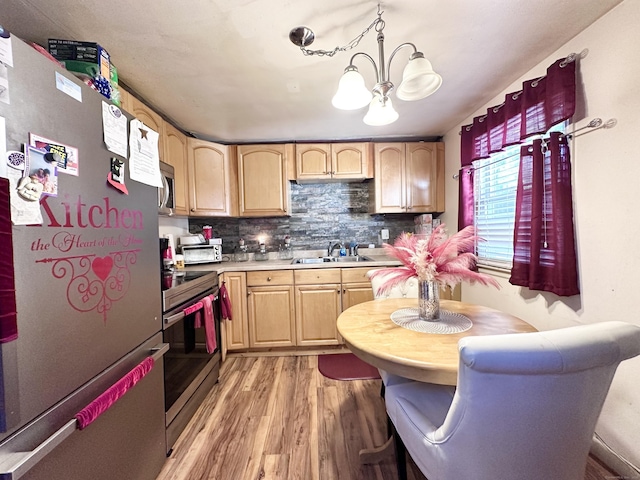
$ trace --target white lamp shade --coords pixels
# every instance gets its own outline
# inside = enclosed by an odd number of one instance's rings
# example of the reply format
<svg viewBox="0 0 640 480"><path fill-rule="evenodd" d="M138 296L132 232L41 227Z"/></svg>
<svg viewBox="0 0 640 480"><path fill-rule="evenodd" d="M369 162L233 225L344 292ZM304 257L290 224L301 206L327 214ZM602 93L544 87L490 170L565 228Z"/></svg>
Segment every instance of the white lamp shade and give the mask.
<svg viewBox="0 0 640 480"><path fill-rule="evenodd" d="M394 122L398 119L398 114L394 109L392 105L391 99L387 97L386 102L383 102L379 96L375 96L369 105L369 109L363 120L365 124L373 126L381 126L390 124Z"/></svg>
<svg viewBox="0 0 640 480"><path fill-rule="evenodd" d="M431 63L425 57L420 56L410 60L403 71L403 78L402 82L398 88L396 95L400 100L411 101L418 100L426 97L438 90L442 83L442 79L440 75L434 72Z"/></svg>
<svg viewBox="0 0 640 480"><path fill-rule="evenodd" d="M355 69L348 69L340 79L338 89L332 100L333 106L339 109L348 110L353 110L361 108L365 106L371 102L372 96L371 91L366 88L364 79L360 73Z"/></svg>

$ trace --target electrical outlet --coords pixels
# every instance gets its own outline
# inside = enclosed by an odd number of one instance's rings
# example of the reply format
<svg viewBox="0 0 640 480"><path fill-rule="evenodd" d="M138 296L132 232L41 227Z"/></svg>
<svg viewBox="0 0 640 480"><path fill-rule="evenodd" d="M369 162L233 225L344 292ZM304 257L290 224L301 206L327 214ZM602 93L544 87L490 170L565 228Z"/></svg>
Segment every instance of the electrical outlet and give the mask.
<svg viewBox="0 0 640 480"><path fill-rule="evenodd" d="M382 229L381 232L381 239L384 240L388 240L389 238L389 230L387 229Z"/></svg>

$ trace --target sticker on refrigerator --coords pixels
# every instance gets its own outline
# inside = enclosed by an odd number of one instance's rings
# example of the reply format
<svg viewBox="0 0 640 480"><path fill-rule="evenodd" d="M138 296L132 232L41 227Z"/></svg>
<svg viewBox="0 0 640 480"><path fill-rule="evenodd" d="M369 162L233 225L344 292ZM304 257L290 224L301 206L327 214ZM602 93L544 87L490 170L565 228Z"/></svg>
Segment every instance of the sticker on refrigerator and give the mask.
<svg viewBox="0 0 640 480"><path fill-rule="evenodd" d="M59 154L54 152L48 152L45 150L29 146L27 152L27 165L28 171L27 175L42 185L41 193L44 195L57 196L58 192L57 164L59 163Z"/></svg>
<svg viewBox="0 0 640 480"><path fill-rule="evenodd" d="M56 88L66 94L77 100L77 101L82 102L82 95L81 86L74 83L72 80L68 79L58 72L55 73Z"/></svg>
<svg viewBox="0 0 640 480"><path fill-rule="evenodd" d="M38 199L40 198L42 185L38 185L34 180L29 177L23 177L23 170L8 167L7 176L10 186L11 221L15 225L42 225L42 216ZM31 197L37 197L34 201L27 198ZM27 190L31 190L35 193L28 193ZM18 190L22 191L22 196Z"/></svg>
<svg viewBox="0 0 640 480"><path fill-rule="evenodd" d="M130 123L129 149L130 153L129 158L129 173L130 179L149 185L161 188L162 184L159 161L158 144L158 133L149 128L137 119L133 119Z"/></svg>
<svg viewBox="0 0 640 480"><path fill-rule="evenodd" d="M107 178L108 183L119 191L128 195L128 190L125 184L124 174L125 170L125 166L124 162L114 157L110 159L111 162L110 171Z"/></svg>
<svg viewBox="0 0 640 480"><path fill-rule="evenodd" d="M79 164L79 158L78 149L74 147L30 133L29 136L29 142L30 146L43 150L50 154L49 158L55 158L57 165L57 172L78 176Z"/></svg>
<svg viewBox="0 0 640 480"><path fill-rule="evenodd" d="M13 67L13 56L12 51L11 36L9 32L0 25L0 62L8 66Z"/></svg>
<svg viewBox="0 0 640 480"><path fill-rule="evenodd" d="M102 104L102 114L104 141L109 151L126 158L127 156L127 127L128 121L126 117L117 106L103 101Z"/></svg>
<svg viewBox="0 0 640 480"><path fill-rule="evenodd" d="M0 102L10 104L9 89L8 75L7 66L0 62Z"/></svg>

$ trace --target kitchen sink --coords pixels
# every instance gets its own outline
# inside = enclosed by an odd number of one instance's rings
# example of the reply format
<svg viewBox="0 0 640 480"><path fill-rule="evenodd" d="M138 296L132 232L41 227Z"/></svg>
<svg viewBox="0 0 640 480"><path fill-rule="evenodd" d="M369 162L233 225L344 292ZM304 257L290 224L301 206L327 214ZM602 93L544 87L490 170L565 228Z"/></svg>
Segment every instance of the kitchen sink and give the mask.
<svg viewBox="0 0 640 480"><path fill-rule="evenodd" d="M313 264L335 262L356 262L371 261L370 257L362 256L352 256L348 257L322 257L300 258L294 259L290 264Z"/></svg>

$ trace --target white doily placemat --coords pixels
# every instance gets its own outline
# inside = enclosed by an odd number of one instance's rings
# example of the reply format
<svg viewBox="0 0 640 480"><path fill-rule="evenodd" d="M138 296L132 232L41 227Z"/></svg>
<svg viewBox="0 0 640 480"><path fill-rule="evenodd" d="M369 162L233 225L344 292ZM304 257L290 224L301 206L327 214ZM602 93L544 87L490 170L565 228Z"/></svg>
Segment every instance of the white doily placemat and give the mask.
<svg viewBox="0 0 640 480"><path fill-rule="evenodd" d="M419 310L416 306L411 308L405 308L397 310L391 314L391 320L397 325L410 330L424 333L443 334L461 333L471 328L473 324L469 318L461 314L440 309L440 320L434 322L421 320L419 317Z"/></svg>

